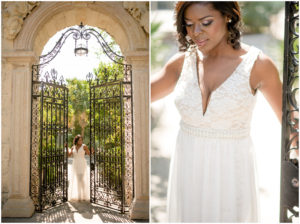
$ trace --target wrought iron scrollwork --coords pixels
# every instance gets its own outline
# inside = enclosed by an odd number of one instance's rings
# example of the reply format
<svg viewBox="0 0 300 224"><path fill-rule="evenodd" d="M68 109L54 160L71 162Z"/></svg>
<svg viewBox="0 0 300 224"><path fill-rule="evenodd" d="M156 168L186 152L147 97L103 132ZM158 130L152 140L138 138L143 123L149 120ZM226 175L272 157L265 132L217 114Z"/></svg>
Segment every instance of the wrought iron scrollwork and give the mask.
<svg viewBox="0 0 300 224"><path fill-rule="evenodd" d="M299 2L285 2L285 29L284 52L284 65L283 88L283 104L282 127L281 177L281 188L280 211L280 222L292 222L294 219L299 217L299 202L298 198L299 192L299 156L296 155L299 151L299 141L298 137L299 131L299 110L298 93L299 88L298 83L299 77L298 73L299 63L299 35L298 31L299 27Z"/></svg>
<svg viewBox="0 0 300 224"><path fill-rule="evenodd" d="M132 73L130 64L120 65L117 70L112 72L104 67L97 75L90 73L87 74L86 78L89 83L90 97L90 146L95 153L91 156L91 170L90 177L91 189L90 193L92 202L108 208L124 212L129 211L134 195L134 168L133 164L134 158L133 125Z"/></svg>
<svg viewBox="0 0 300 224"><path fill-rule="evenodd" d="M75 41L75 42L81 39L88 41L93 35L95 37L105 53L110 59L116 63L124 65L123 61L124 57L114 52L109 46L109 45L98 31L93 28L90 28L85 26L81 23L78 27L79 28L72 27L68 29L62 34L60 38L56 43L53 49L47 54L40 56L40 62L39 66L42 67L47 64L55 58L64 44L67 38L71 35Z"/></svg>
<svg viewBox="0 0 300 224"><path fill-rule="evenodd" d="M32 103L31 134L31 160L30 191L30 195L34 203L36 210L41 212L45 209L62 203L67 201L67 187L68 174L67 155L68 117L68 90L64 83L63 76L58 80L58 76L57 71L53 69L49 72L40 75L39 65L34 65L32 69Z"/></svg>

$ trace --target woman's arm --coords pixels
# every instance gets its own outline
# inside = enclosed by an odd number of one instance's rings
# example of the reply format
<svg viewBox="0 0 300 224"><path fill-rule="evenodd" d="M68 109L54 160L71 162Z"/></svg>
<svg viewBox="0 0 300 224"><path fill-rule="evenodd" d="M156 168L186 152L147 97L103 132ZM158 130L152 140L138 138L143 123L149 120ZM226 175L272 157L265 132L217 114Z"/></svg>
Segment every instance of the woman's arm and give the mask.
<svg viewBox="0 0 300 224"><path fill-rule="evenodd" d="M68 157L71 157L73 153L73 145L70 149L70 151L68 147L67 149L68 155Z"/></svg>
<svg viewBox="0 0 300 224"><path fill-rule="evenodd" d="M271 59L267 56L261 53L255 63L252 71L250 81L252 88L260 90L272 108L281 124L282 120L282 84L280 80L278 71L275 65Z"/></svg>
<svg viewBox="0 0 300 224"><path fill-rule="evenodd" d="M282 120L282 84L280 80L278 71L272 60L267 56L261 53L256 61L251 74L252 78L250 82L254 83L262 93L271 106L281 124ZM298 137L297 137L292 141L292 146L296 146ZM293 119L298 117L298 113L292 113L292 119ZM292 133L289 139L292 139L298 133Z"/></svg>
<svg viewBox="0 0 300 224"><path fill-rule="evenodd" d="M181 72L184 59L184 53L178 53L171 58L160 72L151 81L151 102L153 102L168 95L168 94L172 92L176 84Z"/></svg>
<svg viewBox="0 0 300 224"><path fill-rule="evenodd" d="M90 152L87 146L85 144L84 147L83 147L85 151L86 154L89 155L90 155Z"/></svg>

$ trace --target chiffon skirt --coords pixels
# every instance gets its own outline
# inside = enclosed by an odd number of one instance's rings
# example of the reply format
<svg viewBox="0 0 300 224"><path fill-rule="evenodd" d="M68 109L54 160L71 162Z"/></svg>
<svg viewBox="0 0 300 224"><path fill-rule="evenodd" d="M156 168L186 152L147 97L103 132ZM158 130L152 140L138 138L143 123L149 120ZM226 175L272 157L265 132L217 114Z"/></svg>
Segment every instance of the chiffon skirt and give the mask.
<svg viewBox="0 0 300 224"><path fill-rule="evenodd" d="M171 159L168 189L168 195L167 210L169 222L258 222L259 216L258 187L257 189L255 157L251 136L238 138L209 137L197 136L182 130L182 127L178 132L176 148Z"/></svg>
<svg viewBox="0 0 300 224"><path fill-rule="evenodd" d="M68 194L69 201L89 201L90 199L90 190L89 181L90 183L89 176L89 171L87 168L86 160L83 156L83 158L75 158L73 159L73 163L70 170L69 171L70 182Z"/></svg>

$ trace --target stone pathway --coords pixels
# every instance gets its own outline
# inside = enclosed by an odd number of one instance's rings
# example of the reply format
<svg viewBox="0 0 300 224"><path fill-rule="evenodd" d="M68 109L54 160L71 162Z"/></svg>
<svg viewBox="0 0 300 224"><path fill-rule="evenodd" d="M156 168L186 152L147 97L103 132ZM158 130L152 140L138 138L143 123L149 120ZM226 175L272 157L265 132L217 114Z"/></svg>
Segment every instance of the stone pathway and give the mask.
<svg viewBox="0 0 300 224"><path fill-rule="evenodd" d="M7 223L40 223L44 222L51 223L122 223L145 222L150 222L147 220L131 220L127 214L121 214L115 211L105 209L95 204L92 204L88 202L68 202L49 209L41 213L35 213L32 217L28 218L2 218L0 222ZM71 158L68 161L69 175L72 171L71 166L73 161ZM87 165L89 171L89 156L86 156Z"/></svg>
<svg viewBox="0 0 300 224"><path fill-rule="evenodd" d="M128 217L128 215L124 214L117 213L117 212L104 209L97 205L86 202L67 202L63 204L52 208L47 210L42 213L36 213L30 218L2 218L0 222L7 223L40 223L44 222L51 223L131 223L135 222Z"/></svg>

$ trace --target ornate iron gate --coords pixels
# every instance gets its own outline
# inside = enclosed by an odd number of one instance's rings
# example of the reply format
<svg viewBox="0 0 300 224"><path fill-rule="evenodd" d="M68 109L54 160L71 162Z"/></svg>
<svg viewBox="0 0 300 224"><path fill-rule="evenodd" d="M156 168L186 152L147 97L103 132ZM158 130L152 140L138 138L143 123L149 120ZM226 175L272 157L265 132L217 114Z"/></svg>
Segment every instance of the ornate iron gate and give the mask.
<svg viewBox="0 0 300 224"><path fill-rule="evenodd" d="M38 211L41 211L46 208L67 201L67 166L68 104L68 90L63 83L63 77L57 82L57 72L51 71L51 81L48 73L41 81L41 69L56 57L68 37L72 36L75 41L75 54L83 55L88 53L88 42L91 37L95 37L106 55L117 65L115 70L104 68L94 80L91 73L88 78L90 86L90 148L92 152L90 163L90 201L112 209L123 212L128 211L133 199L134 192L133 167L134 156L133 131L132 73L131 65L126 64L123 57L113 52L100 33L93 28L85 27L82 23L77 27L71 27L64 32L54 47L48 54L40 56L40 64L32 67L32 81L31 156L30 194Z"/></svg>
<svg viewBox="0 0 300 224"><path fill-rule="evenodd" d="M68 167L67 158L67 150L68 122L68 90L63 83L63 78L57 81L57 73L53 68L51 71L51 78L47 71L44 77L41 77L39 65L33 65L32 70L32 99L31 138L31 167L30 194L37 211L41 211L45 209L67 201L67 174Z"/></svg>
<svg viewBox="0 0 300 224"><path fill-rule="evenodd" d="M299 130L298 124L299 120L299 112L298 91L299 85L298 81L299 77L298 75L299 57L299 45L298 41L299 35L298 31L299 27L299 1L295 2L285 2L285 32L284 55L284 65L283 88L283 105L282 128L281 176L280 217L280 222L292 222L295 217L299 217L299 199L298 201L299 193L299 164L297 156L294 155L299 148L298 136Z"/></svg>
<svg viewBox="0 0 300 224"><path fill-rule="evenodd" d="M117 69L109 74L109 72L105 67L94 80L91 73L87 76L90 86L90 147L93 152L90 162L91 171L90 176L90 188L91 202L95 203L107 208L117 210L123 213L129 210L133 198L134 190L133 186L134 182L133 177L133 118L132 95L132 82L131 65L121 64L119 59L113 61L118 64Z"/></svg>
<svg viewBox="0 0 300 224"><path fill-rule="evenodd" d="M67 201L68 197L68 160L67 155L68 143L68 89L63 83L63 76L57 81L57 72L52 69L49 76L49 72L43 72L48 64L56 57L68 37L72 35L75 42L75 48L81 49L79 45L77 47L77 41L82 38L82 23L79 29L72 27L65 31L57 42L52 50L47 54L39 56L39 65L32 65L32 79L31 102L31 138L30 147L31 151L30 160L30 195L34 203L36 210L41 212L43 210L61 203ZM84 37L87 43L90 36L86 35Z"/></svg>

